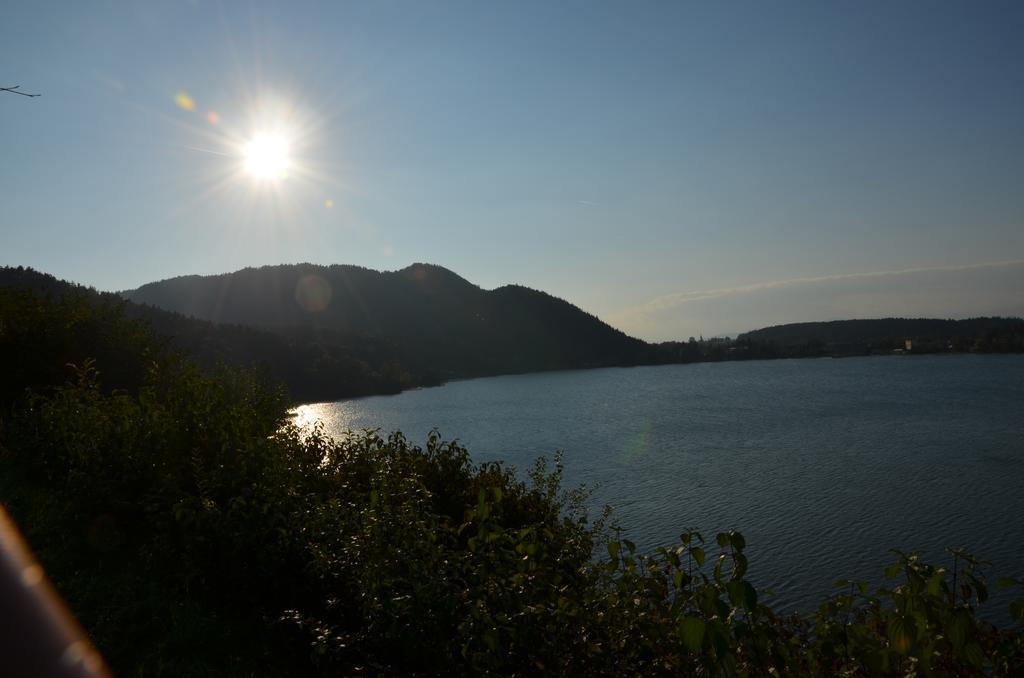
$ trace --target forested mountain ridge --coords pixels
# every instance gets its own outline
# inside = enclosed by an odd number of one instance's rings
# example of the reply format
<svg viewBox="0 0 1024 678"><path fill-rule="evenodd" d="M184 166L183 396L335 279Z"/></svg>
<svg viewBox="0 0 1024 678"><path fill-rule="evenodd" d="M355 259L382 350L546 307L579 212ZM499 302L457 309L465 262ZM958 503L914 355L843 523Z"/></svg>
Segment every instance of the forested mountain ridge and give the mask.
<svg viewBox="0 0 1024 678"><path fill-rule="evenodd" d="M399 271L381 272L355 266L298 264L246 269L223 275L180 277L153 283L122 293L125 298L216 323L231 323L274 330L301 327L317 330L365 334L396 344L446 378L555 369L637 364L650 361L650 346L612 327L564 300L515 284L487 291L440 266L417 263Z"/></svg>

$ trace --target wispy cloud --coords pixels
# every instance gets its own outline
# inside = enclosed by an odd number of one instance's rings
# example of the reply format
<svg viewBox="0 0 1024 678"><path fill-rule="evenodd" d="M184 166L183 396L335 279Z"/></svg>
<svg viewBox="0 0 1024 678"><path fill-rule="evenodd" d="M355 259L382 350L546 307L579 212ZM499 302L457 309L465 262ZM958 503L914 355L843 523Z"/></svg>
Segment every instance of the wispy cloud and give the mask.
<svg viewBox="0 0 1024 678"><path fill-rule="evenodd" d="M628 311L637 314L647 314L665 311L690 302L751 293L767 290L820 283L900 276L924 273L969 271L974 270L1024 266L1024 260L1005 261L958 265L923 267L892 270L839 274L811 277L803 277L755 283L741 286L675 293L658 297Z"/></svg>

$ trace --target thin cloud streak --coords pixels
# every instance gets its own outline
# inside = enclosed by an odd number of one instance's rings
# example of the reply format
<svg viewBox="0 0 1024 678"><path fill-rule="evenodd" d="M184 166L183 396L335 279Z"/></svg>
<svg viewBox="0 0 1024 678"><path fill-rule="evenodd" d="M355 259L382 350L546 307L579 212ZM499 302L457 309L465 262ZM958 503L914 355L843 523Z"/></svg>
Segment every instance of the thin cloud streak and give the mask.
<svg viewBox="0 0 1024 678"><path fill-rule="evenodd" d="M829 275L825 276L805 277L757 283L748 285L699 291L677 293L661 296L631 310L635 313L642 314L655 313L668 310L690 302L751 293L766 290L816 283L875 278L937 272L951 272L1020 266L1024 265L1024 260L1005 261L970 264L911 268L894 270Z"/></svg>

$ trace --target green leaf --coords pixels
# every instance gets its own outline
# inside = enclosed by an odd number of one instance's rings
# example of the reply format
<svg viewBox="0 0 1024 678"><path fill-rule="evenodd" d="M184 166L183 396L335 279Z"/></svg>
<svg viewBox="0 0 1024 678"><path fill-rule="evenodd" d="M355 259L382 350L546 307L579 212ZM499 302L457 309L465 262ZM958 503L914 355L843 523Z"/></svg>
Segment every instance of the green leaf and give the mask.
<svg viewBox="0 0 1024 678"><path fill-rule="evenodd" d="M747 610L752 611L756 609L758 600L757 591L749 582L743 581L744 595L744 605Z"/></svg>
<svg viewBox="0 0 1024 678"><path fill-rule="evenodd" d="M739 580L735 580L729 582L726 586L727 591L730 602L735 607L741 607L743 604L744 595L743 582Z"/></svg>
<svg viewBox="0 0 1024 678"><path fill-rule="evenodd" d="M716 581L721 581L723 569L726 557L726 554L722 553L717 558L716 563L714 567L713 575Z"/></svg>
<svg viewBox="0 0 1024 678"><path fill-rule="evenodd" d="M927 584L927 593L932 596L936 596L940 593L943 576L943 572L939 571L932 575Z"/></svg>
<svg viewBox="0 0 1024 678"><path fill-rule="evenodd" d="M740 580L735 580L729 582L726 586L730 601L734 607L741 607L749 611L755 610L757 603L757 593L755 588L748 582Z"/></svg>
<svg viewBox="0 0 1024 678"><path fill-rule="evenodd" d="M901 654L907 654L910 650L916 635L916 628L913 618L902 616L898 616L891 619L887 626L887 633L888 639L892 648Z"/></svg>
<svg viewBox="0 0 1024 678"><path fill-rule="evenodd" d="M742 579L747 571L748 569L748 560L746 556L741 553L737 552L734 556L732 579Z"/></svg>
<svg viewBox="0 0 1024 678"><path fill-rule="evenodd" d="M955 649L960 649L966 641L967 635L970 625L970 621L968 613L961 609L956 612L948 623L946 628L946 632Z"/></svg>
<svg viewBox="0 0 1024 678"><path fill-rule="evenodd" d="M705 552L703 548L699 547L693 547L690 551L699 568L703 566L705 561Z"/></svg>
<svg viewBox="0 0 1024 678"><path fill-rule="evenodd" d="M1024 622L1024 599L1013 600L1009 605L1010 616L1019 622Z"/></svg>
<svg viewBox="0 0 1024 678"><path fill-rule="evenodd" d="M697 652L700 650L704 637L706 625L702 619L691 616L686 616L681 621L679 625L679 632L682 638L684 644L690 651Z"/></svg>
<svg viewBox="0 0 1024 678"><path fill-rule="evenodd" d="M730 545L731 541L730 536L726 533L718 533L716 540L717 544L721 547L726 547Z"/></svg>
<svg viewBox="0 0 1024 678"><path fill-rule="evenodd" d="M620 549L620 544L616 541L609 542L607 547L609 555L612 560L616 560L618 557Z"/></svg>
<svg viewBox="0 0 1024 678"><path fill-rule="evenodd" d="M973 584L976 591L979 603L984 603L988 598L988 592L985 583L973 575L968 575L968 577Z"/></svg>
<svg viewBox="0 0 1024 678"><path fill-rule="evenodd" d="M623 543L631 554L636 552L636 547L634 543L627 539L622 541Z"/></svg>
<svg viewBox="0 0 1024 678"><path fill-rule="evenodd" d="M721 622L713 623L709 630L708 634L715 649L717 656L721 659L725 659L730 653L730 648L729 639L727 633L723 630ZM724 675L731 675L728 672Z"/></svg>
<svg viewBox="0 0 1024 678"><path fill-rule="evenodd" d="M980 646L976 643L971 642L965 647L963 652L965 657L970 664L976 667L981 667L984 661L984 655Z"/></svg>
<svg viewBox="0 0 1024 678"><path fill-rule="evenodd" d="M730 533L732 545L738 550L743 550L745 547L745 539L741 533L735 531L731 531Z"/></svg>
<svg viewBox="0 0 1024 678"><path fill-rule="evenodd" d="M499 649L499 641L498 634L493 629L484 630L483 639L484 643L490 651L496 653Z"/></svg>

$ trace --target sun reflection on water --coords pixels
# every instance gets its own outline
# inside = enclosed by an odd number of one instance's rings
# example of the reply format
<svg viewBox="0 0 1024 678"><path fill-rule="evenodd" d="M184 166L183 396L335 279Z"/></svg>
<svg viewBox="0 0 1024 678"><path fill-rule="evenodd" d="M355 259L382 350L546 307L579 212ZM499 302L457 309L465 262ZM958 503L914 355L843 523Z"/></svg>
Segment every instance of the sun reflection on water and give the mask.
<svg viewBox="0 0 1024 678"><path fill-rule="evenodd" d="M317 403L298 406L288 411L291 422L304 433L312 432L313 428L318 422L322 423L325 431L334 432L346 431L350 429L353 418L353 414L344 402L334 402L332 403Z"/></svg>

